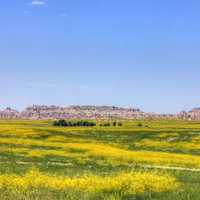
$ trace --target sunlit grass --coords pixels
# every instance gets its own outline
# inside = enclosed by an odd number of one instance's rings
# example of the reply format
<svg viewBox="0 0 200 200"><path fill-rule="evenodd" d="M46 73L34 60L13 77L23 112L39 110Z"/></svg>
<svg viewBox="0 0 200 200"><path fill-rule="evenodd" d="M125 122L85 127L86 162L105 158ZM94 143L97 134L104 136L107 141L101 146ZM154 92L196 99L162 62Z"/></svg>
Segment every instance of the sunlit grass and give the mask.
<svg viewBox="0 0 200 200"><path fill-rule="evenodd" d="M52 127L52 121L37 121L15 120L7 121L0 121L0 199L6 200L15 199L26 199L30 200L41 199L56 199L107 200L146 199L154 200L169 199L164 196L172 195L170 199L185 199L186 194L180 195L183 190L187 192L191 186L195 190L188 192L188 200L190 196L199 194L200 184L197 183L200 176L192 176L186 173L180 174L173 171L166 172L165 170L158 172L154 170L145 169L145 165L158 166L162 166L200 168L200 151L200 124L196 122L147 120L123 121L123 127L102 127L98 126L101 122L97 123L97 127ZM188 183L182 180L188 180L191 179ZM141 123L142 127L137 126Z"/></svg>
<svg viewBox="0 0 200 200"><path fill-rule="evenodd" d="M97 176L91 175L87 175L80 177L76 177L72 178L66 177L48 175L40 172L37 170L31 170L23 176L19 176L12 174L8 174L0 175L0 189L14 190L21 191L34 189L47 188L60 191L68 190L72 190L81 192L94 193L106 191L109 192L120 192L126 194L133 194L144 193L145 191L154 192L160 192L172 190L176 190L180 185L175 178L169 175L158 175L154 173L145 172L143 173L139 173L134 172L128 173L121 173L114 176L104 177Z"/></svg>
<svg viewBox="0 0 200 200"><path fill-rule="evenodd" d="M25 156L30 157L43 157L48 155L55 156L65 157L67 158L72 157L77 158L77 156L82 157L104 158L106 162L118 164L122 163L133 163L137 164L142 163L159 164L159 165L163 164L169 166L173 165L177 166L181 166L200 167L200 158L199 156L183 154L171 153L160 152L148 151L129 151L125 149L117 148L106 144L84 143L61 143L35 140L25 139L4 138L0 140L0 144L7 144L18 145L18 148L13 147L13 148L9 147L9 148L4 147L0 149L0 153L1 152L21 153ZM42 147L55 148L59 149L42 149ZM32 149L33 146L40 149ZM20 148L19 149L20 145L24 148ZM29 147L25 149L24 147Z"/></svg>

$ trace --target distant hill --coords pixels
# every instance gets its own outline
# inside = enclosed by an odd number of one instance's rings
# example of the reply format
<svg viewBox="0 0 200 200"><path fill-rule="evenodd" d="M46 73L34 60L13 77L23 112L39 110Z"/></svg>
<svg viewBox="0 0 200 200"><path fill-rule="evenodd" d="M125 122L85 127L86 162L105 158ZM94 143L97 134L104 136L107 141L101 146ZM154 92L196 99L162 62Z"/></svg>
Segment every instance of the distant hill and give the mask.
<svg viewBox="0 0 200 200"><path fill-rule="evenodd" d="M0 118L3 119L18 119L16 118L23 119L44 119L42 120L49 119L69 119L73 118L80 119L145 119L149 118L156 119L172 119L195 120L200 120L200 108L195 108L188 112L184 111L176 114L165 114L147 113L135 108L127 108L112 106L92 106L88 105L82 106L76 105L65 107L56 106L36 105L32 105L34 106L27 107L24 111L20 112L11 108L7 108L4 110L0 111Z"/></svg>

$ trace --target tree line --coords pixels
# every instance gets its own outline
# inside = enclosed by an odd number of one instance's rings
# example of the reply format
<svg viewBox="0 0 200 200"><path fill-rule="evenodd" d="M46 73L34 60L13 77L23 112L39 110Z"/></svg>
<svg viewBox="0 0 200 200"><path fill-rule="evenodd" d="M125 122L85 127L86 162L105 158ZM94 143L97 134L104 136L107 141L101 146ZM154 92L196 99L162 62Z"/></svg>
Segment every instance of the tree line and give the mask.
<svg viewBox="0 0 200 200"><path fill-rule="evenodd" d="M75 121L60 119L61 120L57 120L53 122L54 127L55 126L66 127L92 127L96 126L96 123L91 121L83 120ZM111 122L113 123L108 122L106 123L102 123L98 125L102 127L106 127L115 126L113 127L119 126L119 127L123 125L121 122Z"/></svg>
<svg viewBox="0 0 200 200"><path fill-rule="evenodd" d="M100 126L109 127L110 126L114 126L114 127L118 126L122 126L123 124L120 122L111 122L113 123L108 123L100 124Z"/></svg>
<svg viewBox="0 0 200 200"><path fill-rule="evenodd" d="M61 119L62 120L54 121L53 125L55 126L59 126L72 127L91 127L96 126L96 123L94 122L84 120L76 121L68 121Z"/></svg>

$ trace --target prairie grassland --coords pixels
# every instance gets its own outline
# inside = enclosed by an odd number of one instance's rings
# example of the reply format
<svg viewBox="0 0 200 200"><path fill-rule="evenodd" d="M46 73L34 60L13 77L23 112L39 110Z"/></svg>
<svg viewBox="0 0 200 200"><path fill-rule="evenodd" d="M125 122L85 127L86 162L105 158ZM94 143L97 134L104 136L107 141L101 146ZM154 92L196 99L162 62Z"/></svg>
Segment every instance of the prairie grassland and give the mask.
<svg viewBox="0 0 200 200"><path fill-rule="evenodd" d="M5 200L15 199L19 200L26 199L30 200L41 199L61 199L106 200L153 199L157 200L160 199L191 200L200 199L200 172L169 170L174 167L191 168L200 169L200 123L196 122L174 121L124 121L122 127L90 127L86 128L82 127L53 127L51 121L11 120L10 121L2 120L0 123L0 199ZM165 167L173 167L168 169L156 169L157 165ZM144 165L150 165L152 169L147 169ZM142 123L142 127L137 126Z"/></svg>
<svg viewBox="0 0 200 200"><path fill-rule="evenodd" d="M123 173L116 175L113 177L103 177L91 175L75 178L64 177L56 176L50 176L40 172L36 170L32 170L23 176L10 175L4 175L0 176L0 189L10 191L10 193L16 192L23 192L27 193L29 190L33 190L48 189L59 192L72 191L69 193L74 193L78 192L83 194L89 198L97 194L106 192L111 193L115 192L122 196L142 194L146 191L153 192L163 192L172 190L177 189L179 185L176 180L172 177L168 175L160 176L156 174L152 173L141 173L137 172L127 173Z"/></svg>

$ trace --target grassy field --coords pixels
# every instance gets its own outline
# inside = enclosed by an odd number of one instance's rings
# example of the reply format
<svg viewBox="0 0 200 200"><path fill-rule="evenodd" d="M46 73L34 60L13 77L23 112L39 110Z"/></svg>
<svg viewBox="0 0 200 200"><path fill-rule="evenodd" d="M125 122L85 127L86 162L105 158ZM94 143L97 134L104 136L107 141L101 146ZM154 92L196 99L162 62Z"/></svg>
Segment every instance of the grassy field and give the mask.
<svg viewBox="0 0 200 200"><path fill-rule="evenodd" d="M0 199L3 200L52 200L56 199L77 200L191 200L200 200L200 122L170 121L124 121L122 127L100 127L100 126L84 128L85 127L56 127L52 126L52 121L0 121ZM142 126L137 125L142 122Z"/></svg>

